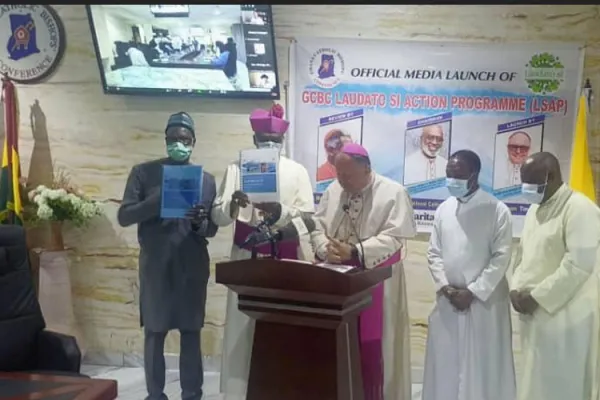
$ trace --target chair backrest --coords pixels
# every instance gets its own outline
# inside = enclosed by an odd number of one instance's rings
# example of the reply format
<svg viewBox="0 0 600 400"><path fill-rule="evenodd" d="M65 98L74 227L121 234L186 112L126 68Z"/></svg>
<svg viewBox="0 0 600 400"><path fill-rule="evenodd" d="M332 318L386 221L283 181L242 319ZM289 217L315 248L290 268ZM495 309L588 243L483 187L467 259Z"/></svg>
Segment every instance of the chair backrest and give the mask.
<svg viewBox="0 0 600 400"><path fill-rule="evenodd" d="M31 276L28 253L24 229L18 226L6 225L0 225L0 371L11 371L28 369L33 356L36 350L35 342L38 333L46 327L35 292Z"/></svg>

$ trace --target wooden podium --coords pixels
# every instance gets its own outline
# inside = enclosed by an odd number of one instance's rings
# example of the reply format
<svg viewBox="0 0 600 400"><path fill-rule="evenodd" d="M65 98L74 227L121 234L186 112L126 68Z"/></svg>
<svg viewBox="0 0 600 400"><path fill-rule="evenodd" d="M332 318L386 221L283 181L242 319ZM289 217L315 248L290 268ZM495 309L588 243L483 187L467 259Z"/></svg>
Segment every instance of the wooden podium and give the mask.
<svg viewBox="0 0 600 400"><path fill-rule="evenodd" d="M364 271L356 270L344 273L302 262L266 259L220 262L216 266L216 282L225 285L238 294L239 310L256 320L247 395L246 400L364 400L359 348L358 314L371 303L371 289L392 275L391 267Z"/></svg>

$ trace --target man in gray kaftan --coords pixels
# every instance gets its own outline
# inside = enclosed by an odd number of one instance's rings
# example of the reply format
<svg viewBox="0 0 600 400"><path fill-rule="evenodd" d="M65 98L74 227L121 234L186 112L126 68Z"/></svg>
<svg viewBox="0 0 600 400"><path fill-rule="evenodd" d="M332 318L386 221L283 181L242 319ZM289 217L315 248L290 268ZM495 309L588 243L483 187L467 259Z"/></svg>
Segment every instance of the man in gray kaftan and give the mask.
<svg viewBox="0 0 600 400"><path fill-rule="evenodd" d="M187 213L187 218L175 219L161 219L160 214L163 165L187 165L195 142L194 122L188 114L180 113L170 116L166 130L167 158L151 161L134 166L129 176L118 215L118 221L122 227L138 224L140 297L140 314L145 336L144 349L144 363L148 395L147 400L168 399L164 393L165 375L164 342L168 331L176 329L181 332L180 371L181 377L182 399L198 400L202 399L203 370L200 343L200 331L204 323L206 297L210 262L206 238L214 237L218 228L210 219L210 211L216 192L216 184L213 176L205 171L203 175L203 191L201 201Z"/></svg>

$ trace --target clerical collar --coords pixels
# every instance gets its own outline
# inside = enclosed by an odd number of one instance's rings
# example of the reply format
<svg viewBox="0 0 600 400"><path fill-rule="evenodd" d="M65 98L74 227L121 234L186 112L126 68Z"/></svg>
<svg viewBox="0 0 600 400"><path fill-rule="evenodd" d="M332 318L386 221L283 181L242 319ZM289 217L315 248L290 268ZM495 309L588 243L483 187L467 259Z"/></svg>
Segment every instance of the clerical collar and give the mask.
<svg viewBox="0 0 600 400"><path fill-rule="evenodd" d="M464 204L471 200L475 195L475 194L479 192L480 188L477 188L474 192L465 197L461 198L457 198L458 202Z"/></svg>

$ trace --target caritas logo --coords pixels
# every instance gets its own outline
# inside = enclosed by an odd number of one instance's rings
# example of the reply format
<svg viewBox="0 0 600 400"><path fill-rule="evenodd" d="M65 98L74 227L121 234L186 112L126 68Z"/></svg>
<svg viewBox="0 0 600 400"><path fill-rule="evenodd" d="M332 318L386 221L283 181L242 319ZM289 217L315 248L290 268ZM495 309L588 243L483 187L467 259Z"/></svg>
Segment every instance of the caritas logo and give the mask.
<svg viewBox="0 0 600 400"><path fill-rule="evenodd" d="M421 212L415 212L414 215L414 219L417 223L417 224L422 226L427 225L433 225L434 217L433 213L423 211Z"/></svg>

